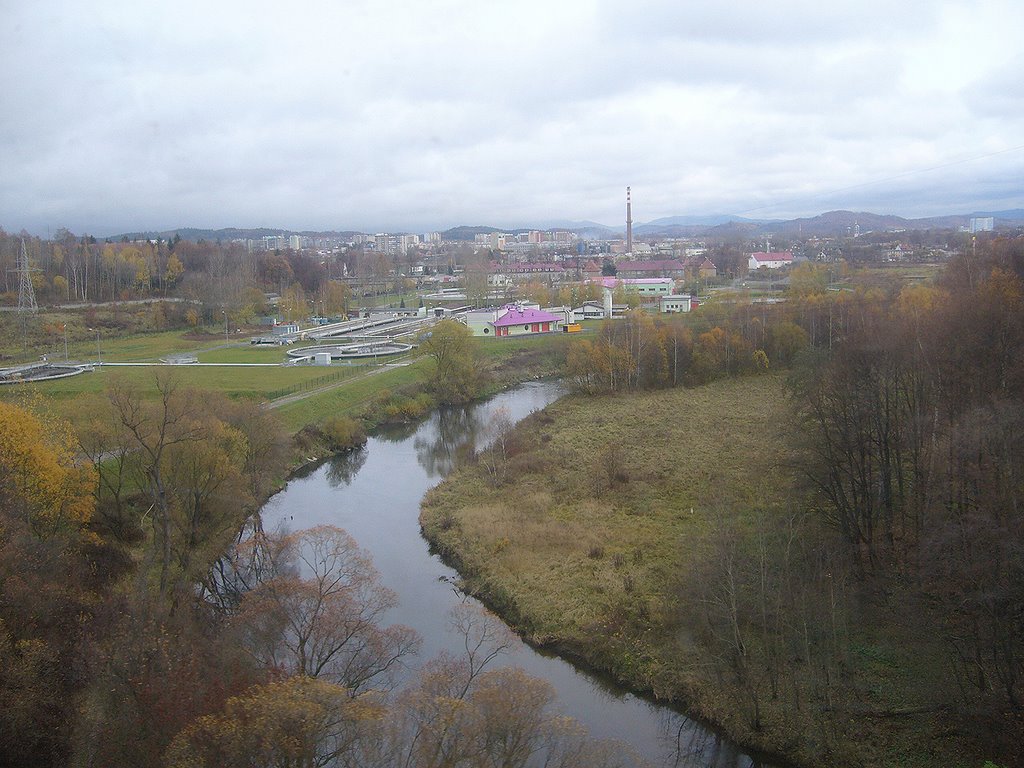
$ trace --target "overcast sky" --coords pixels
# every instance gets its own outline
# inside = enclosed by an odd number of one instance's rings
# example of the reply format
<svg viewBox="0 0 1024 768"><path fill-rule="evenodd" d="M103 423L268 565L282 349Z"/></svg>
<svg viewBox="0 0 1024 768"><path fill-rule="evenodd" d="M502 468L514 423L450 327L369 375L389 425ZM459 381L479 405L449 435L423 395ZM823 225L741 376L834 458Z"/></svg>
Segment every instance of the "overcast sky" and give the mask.
<svg viewBox="0 0 1024 768"><path fill-rule="evenodd" d="M43 234L60 227L101 235L144 229L247 227L423 232L460 224L521 225L587 219L621 227L626 185L631 185L637 223L673 215L730 213L759 218L787 218L841 208L915 216L1024 206L1024 2L877 0L754 1L620 0L365 0L0 0L0 227Z"/></svg>

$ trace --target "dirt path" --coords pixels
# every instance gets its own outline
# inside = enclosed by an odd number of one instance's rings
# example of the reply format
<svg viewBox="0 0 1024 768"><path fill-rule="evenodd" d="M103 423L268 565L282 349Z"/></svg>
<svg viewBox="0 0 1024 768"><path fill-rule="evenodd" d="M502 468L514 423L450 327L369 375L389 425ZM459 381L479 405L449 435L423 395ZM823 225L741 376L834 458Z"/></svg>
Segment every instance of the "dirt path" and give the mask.
<svg viewBox="0 0 1024 768"><path fill-rule="evenodd" d="M323 393L353 382L359 381L395 368L409 365L414 361L405 361L401 362L386 364L355 376L330 383L318 388L289 395L278 398L265 404L266 408L272 409L303 400L309 397Z"/></svg>

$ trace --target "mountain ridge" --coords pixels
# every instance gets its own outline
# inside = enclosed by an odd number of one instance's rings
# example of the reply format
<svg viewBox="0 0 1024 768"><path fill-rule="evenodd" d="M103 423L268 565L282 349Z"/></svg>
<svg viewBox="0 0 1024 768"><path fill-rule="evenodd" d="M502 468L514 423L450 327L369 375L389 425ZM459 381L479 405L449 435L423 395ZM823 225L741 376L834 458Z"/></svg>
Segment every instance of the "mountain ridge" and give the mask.
<svg viewBox="0 0 1024 768"><path fill-rule="evenodd" d="M665 217L633 225L634 236L645 237L665 236L688 237L712 235L771 234L844 235L859 227L861 232L939 229L967 227L971 218L993 218L995 228L1024 225L1024 208L995 211L983 211L918 218L911 218L861 211L833 210L813 216L788 219L750 219L729 214L698 216L685 215ZM185 240L227 241L239 239L258 239L268 236L291 236L350 238L364 233L358 230L296 230L261 227L208 229L185 227L170 230L130 232L103 238L109 240L173 239L176 235ZM608 239L625 236L625 226L611 227L592 221L551 220L530 226L502 228L484 225L461 225L441 231L443 239L457 241L471 241L476 234L503 232L512 234L535 230L569 230L593 239Z"/></svg>

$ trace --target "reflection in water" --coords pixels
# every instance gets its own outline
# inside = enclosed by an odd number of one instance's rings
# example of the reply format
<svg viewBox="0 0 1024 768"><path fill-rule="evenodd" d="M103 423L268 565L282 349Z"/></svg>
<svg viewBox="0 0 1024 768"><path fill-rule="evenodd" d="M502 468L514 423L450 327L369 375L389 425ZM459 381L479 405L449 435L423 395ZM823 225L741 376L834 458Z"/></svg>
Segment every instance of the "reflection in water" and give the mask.
<svg viewBox="0 0 1024 768"><path fill-rule="evenodd" d="M413 435L422 426L422 421L416 419L415 421L390 423L379 427L374 430L374 437L383 441L391 443L399 443L404 441Z"/></svg>
<svg viewBox="0 0 1024 768"><path fill-rule="evenodd" d="M704 768L757 768L764 765L740 751L733 743L725 739L718 733L679 713L664 709L661 714L660 739L665 749L665 758L663 765L675 768L691 768L698 765Z"/></svg>
<svg viewBox="0 0 1024 768"><path fill-rule="evenodd" d="M483 442L485 435L485 424L476 407L458 406L439 409L428 425L433 428L421 430L414 439L414 445L419 463L431 478L442 477L448 474L458 463L461 459L471 456L477 451L478 442Z"/></svg>
<svg viewBox="0 0 1024 768"><path fill-rule="evenodd" d="M366 462L368 453L367 448L363 445L344 453L336 454L327 461L326 478L331 488L337 488L351 484L352 480Z"/></svg>

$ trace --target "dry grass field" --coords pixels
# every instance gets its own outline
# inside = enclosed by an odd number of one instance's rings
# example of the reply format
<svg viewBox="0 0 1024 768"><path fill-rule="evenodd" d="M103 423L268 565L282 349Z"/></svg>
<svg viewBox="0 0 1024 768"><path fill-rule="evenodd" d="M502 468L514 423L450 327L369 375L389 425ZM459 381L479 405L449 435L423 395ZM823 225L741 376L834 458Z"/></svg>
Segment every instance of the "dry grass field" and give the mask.
<svg viewBox="0 0 1024 768"><path fill-rule="evenodd" d="M804 703L793 709L789 693L775 698L769 691L761 632L744 630L750 675L761 699L760 726L751 726L746 692L735 685L735 670L725 656L701 632L702 601L714 597L719 612L732 587L723 579L726 547L746 562L739 567L755 574L759 541L778 532L778 521L796 517L810 507L783 373L718 381L703 387L604 397L569 396L523 422L490 452L463 466L425 497L420 518L426 538L462 573L465 588L486 600L528 639L610 673L630 686L681 702L688 709L716 721L742 741L808 765L831 765L970 766L973 760L957 755L963 744L931 705L930 696L942 677L941 647L891 617L855 600L834 608L836 649L829 657L828 701L821 700L821 668L790 657L783 675ZM810 553L830 537L813 519L801 529ZM811 586L809 600L819 605L816 622L828 614L829 592ZM772 597L785 607L799 598L783 594Z"/></svg>

